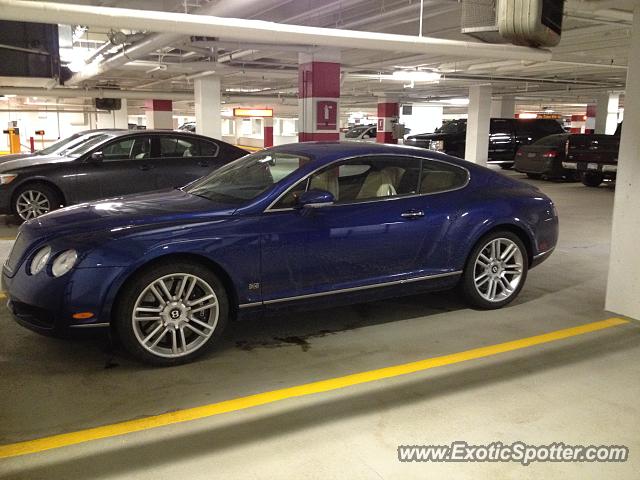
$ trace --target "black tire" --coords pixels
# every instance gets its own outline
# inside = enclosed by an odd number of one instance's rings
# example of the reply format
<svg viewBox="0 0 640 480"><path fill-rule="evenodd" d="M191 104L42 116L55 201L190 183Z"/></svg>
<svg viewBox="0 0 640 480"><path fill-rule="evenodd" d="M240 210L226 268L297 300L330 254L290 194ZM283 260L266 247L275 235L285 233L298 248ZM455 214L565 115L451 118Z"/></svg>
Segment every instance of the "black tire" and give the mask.
<svg viewBox="0 0 640 480"><path fill-rule="evenodd" d="M591 173L587 172L582 174L580 179L582 183L586 186L591 187L598 187L604 180L603 175L599 173Z"/></svg>
<svg viewBox="0 0 640 480"><path fill-rule="evenodd" d="M142 271L126 283L122 293L118 297L114 308L113 327L117 336L125 350L139 361L155 366L169 366L182 364L190 362L204 354L214 346L222 334L228 322L229 312L229 298L223 283L212 271L192 261L169 260L155 265ZM161 328L160 335L166 335L165 331L175 330L174 336L178 336L178 326L169 326L163 325L163 313L158 313L158 320L146 322L136 322L133 318L134 308L145 290L155 281L174 275L178 277L183 274L197 277L207 284L215 294L217 305L217 319L212 328L213 332L193 351L186 353L187 344L183 342L185 352L177 356L165 356L155 353L144 347L138 337L134 328L134 324L139 325L138 329L146 328L145 334L157 328ZM180 286L179 280L175 279L175 283L168 284L169 293L176 294ZM190 335L197 341L199 337L191 330L180 327L185 333L187 339ZM203 324L191 323L204 333L210 330L199 327ZM165 341L169 341L168 335L155 349L161 348ZM196 290L201 287L197 286L193 290L193 295L203 295ZM183 324L190 321L184 319ZM157 336L151 338L154 342ZM168 304L165 309L171 308ZM200 305L196 303L193 307Z"/></svg>
<svg viewBox="0 0 640 480"><path fill-rule="evenodd" d="M503 163L499 164L501 169L505 170L509 170L513 168L514 164L515 163Z"/></svg>
<svg viewBox="0 0 640 480"><path fill-rule="evenodd" d="M485 310L498 309L504 307L515 299L525 284L528 270L528 255L526 247L517 235L509 231L500 230L489 233L480 239L469 255L461 281L460 286L463 295L466 301L471 307ZM505 239L514 243L519 250L522 262L522 270L518 284L509 296L500 300L488 300L481 295L476 286L475 280L476 272L476 262L480 254L490 242L498 239Z"/></svg>
<svg viewBox="0 0 640 480"><path fill-rule="evenodd" d="M61 207L63 201L58 191L54 188L44 183L28 183L19 187L13 196L11 208L14 214L19 218L24 221L28 220L57 209ZM47 206L45 212L35 216L31 216L31 212L35 213L35 209L31 211L24 211L24 201L27 197L36 198L44 198ZM45 203L40 203L40 205L45 205Z"/></svg>
<svg viewBox="0 0 640 480"><path fill-rule="evenodd" d="M528 178L537 180L542 178L542 174L530 173L528 173L526 174Z"/></svg>

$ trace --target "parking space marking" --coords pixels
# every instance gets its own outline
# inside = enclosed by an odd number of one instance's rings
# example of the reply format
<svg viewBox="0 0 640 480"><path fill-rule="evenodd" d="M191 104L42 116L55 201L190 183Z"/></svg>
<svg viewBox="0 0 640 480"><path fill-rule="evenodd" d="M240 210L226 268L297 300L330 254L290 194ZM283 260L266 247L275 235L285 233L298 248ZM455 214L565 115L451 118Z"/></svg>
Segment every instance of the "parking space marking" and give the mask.
<svg viewBox="0 0 640 480"><path fill-rule="evenodd" d="M9 458L121 435L210 417L289 399L335 390L385 379L492 356L581 335L629 323L629 321L621 318L611 318L604 320L498 344L388 367L343 376L261 393L215 403L83 430L0 446L0 458Z"/></svg>

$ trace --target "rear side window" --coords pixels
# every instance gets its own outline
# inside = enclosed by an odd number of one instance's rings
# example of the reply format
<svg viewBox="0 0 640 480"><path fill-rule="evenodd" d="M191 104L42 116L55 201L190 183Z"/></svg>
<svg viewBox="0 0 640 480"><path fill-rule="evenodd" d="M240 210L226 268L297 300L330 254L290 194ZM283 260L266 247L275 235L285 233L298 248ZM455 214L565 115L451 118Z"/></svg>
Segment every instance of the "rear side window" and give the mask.
<svg viewBox="0 0 640 480"><path fill-rule="evenodd" d="M569 135L550 135L540 139L533 144L534 145L538 146L559 147L565 143Z"/></svg>
<svg viewBox="0 0 640 480"><path fill-rule="evenodd" d="M422 167L420 179L420 194L433 194L457 189L466 185L468 178L468 174L466 170L457 166L441 162L437 162L424 159L422 163Z"/></svg>
<svg viewBox="0 0 640 480"><path fill-rule="evenodd" d="M194 140L182 137L168 137L164 136L160 138L160 157L163 158L189 157L200 156L199 142Z"/></svg>
<svg viewBox="0 0 640 480"><path fill-rule="evenodd" d="M204 157L217 157L219 150L219 146L212 142L203 141L199 141L198 143L200 147L200 155Z"/></svg>
<svg viewBox="0 0 640 480"><path fill-rule="evenodd" d="M513 133L512 125L511 121L502 119L490 119L490 135L512 135Z"/></svg>
<svg viewBox="0 0 640 480"><path fill-rule="evenodd" d="M519 135L521 135L533 138L538 138L553 134L563 133L564 131L561 125L556 120L520 120L516 122L516 126Z"/></svg>

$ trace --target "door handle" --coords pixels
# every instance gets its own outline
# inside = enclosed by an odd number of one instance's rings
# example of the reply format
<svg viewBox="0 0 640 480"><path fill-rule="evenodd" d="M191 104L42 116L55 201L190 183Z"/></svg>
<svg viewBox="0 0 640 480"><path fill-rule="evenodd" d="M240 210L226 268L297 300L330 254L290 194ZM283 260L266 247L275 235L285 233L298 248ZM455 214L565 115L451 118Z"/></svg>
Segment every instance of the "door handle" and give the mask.
<svg viewBox="0 0 640 480"><path fill-rule="evenodd" d="M153 167L153 166L145 164L142 165L138 167L141 171L147 171L152 169Z"/></svg>
<svg viewBox="0 0 640 480"><path fill-rule="evenodd" d="M199 161L198 164L198 166L205 167L209 167L209 162L205 161Z"/></svg>
<svg viewBox="0 0 640 480"><path fill-rule="evenodd" d="M424 217L425 213L421 210L411 210L401 214L401 217L409 219L415 219L419 218Z"/></svg>

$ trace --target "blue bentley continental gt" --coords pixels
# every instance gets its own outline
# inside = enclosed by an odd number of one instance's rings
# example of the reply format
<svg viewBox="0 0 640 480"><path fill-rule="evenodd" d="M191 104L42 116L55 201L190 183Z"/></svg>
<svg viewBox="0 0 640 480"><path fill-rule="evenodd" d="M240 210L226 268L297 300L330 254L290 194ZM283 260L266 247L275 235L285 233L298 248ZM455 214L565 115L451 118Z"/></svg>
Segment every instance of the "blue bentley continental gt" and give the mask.
<svg viewBox="0 0 640 480"><path fill-rule="evenodd" d="M74 329L100 326L112 328L126 350L139 359L158 366L188 362L214 346L229 320L260 314L270 309L336 305L459 287L462 297L474 308L491 309L502 307L514 300L524 285L528 270L547 258L557 244L558 218L553 202L536 188L474 164L436 152L409 147L362 143L300 143L271 148L244 157L183 188L76 205L30 220L23 225L2 274L11 310L18 323L41 333L59 335Z"/></svg>

